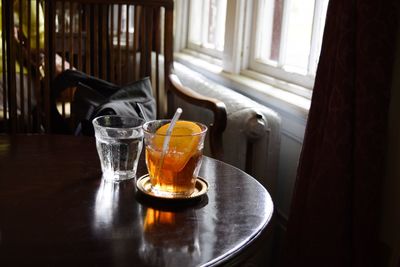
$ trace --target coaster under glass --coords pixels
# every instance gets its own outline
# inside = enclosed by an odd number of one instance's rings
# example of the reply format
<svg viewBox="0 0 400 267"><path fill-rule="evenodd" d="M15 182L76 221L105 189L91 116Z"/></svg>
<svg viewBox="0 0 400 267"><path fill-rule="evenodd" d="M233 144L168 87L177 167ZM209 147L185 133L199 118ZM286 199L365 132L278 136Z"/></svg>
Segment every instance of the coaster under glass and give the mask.
<svg viewBox="0 0 400 267"><path fill-rule="evenodd" d="M209 186L208 183L205 179L201 177L197 177L195 185L195 189L193 193L192 194L187 196L181 195L179 195L157 194L156 192L152 191L150 180L150 178L148 174L146 174L137 179L136 185L139 190L146 195L157 198L164 199L170 199L183 200L194 199L202 196L206 194Z"/></svg>

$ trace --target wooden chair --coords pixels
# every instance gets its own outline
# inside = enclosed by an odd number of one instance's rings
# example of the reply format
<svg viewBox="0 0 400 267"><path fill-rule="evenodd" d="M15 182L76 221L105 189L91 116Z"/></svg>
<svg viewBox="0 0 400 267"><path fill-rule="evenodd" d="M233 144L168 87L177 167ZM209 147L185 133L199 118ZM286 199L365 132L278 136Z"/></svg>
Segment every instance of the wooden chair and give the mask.
<svg viewBox="0 0 400 267"><path fill-rule="evenodd" d="M35 0L28 1L6 0L1 0L1 45L0 56L1 60L0 65L1 69L0 74L0 89L1 98L0 105L0 132L16 133L21 132L39 132L41 123L38 119L42 112L40 108L44 104L42 99L44 87L40 68L42 60L40 50L44 45L44 38L40 39L39 34L40 17L35 14L43 14L42 6ZM43 30L40 36L44 37Z"/></svg>
<svg viewBox="0 0 400 267"><path fill-rule="evenodd" d="M214 115L214 122L209 127L211 154L220 159L222 154L222 133L225 128L227 119L225 105L218 100L203 96L182 85L173 71L173 20L174 0L43 0L39 2L28 0L2 0L4 8L2 8L3 28L3 52L7 60L2 63L6 71L3 76L5 82L3 119L5 131L12 133L41 131L51 133L50 112L50 98L51 82L57 74L57 57L61 59L59 66L61 71L67 68L74 68L89 74L120 85L125 84L150 75L157 104L158 118L171 117L174 111L173 94L191 103L211 110ZM43 50L37 49L39 41L27 36L26 41L15 46L12 34L14 22L12 14L14 9L20 16L24 16L24 10L15 10L15 2L34 2L29 7L30 12L33 8L38 13L43 7L45 24L45 46ZM29 93L31 89L27 88L17 93L29 95L29 99L36 98L35 109L32 101L27 104L23 112L19 111L16 104L16 76L15 67L16 62L30 63L17 56L18 45L24 47L29 58L33 58L36 64L26 74L34 87L34 94ZM65 117L74 117L70 112L70 104L73 97L72 89L59 100L59 111ZM28 21L39 26L39 19L33 20L29 16ZM44 58L44 64L38 64L40 51ZM45 77L41 80L37 74L42 71ZM29 24L28 29L36 28ZM33 45L34 40L37 45Z"/></svg>

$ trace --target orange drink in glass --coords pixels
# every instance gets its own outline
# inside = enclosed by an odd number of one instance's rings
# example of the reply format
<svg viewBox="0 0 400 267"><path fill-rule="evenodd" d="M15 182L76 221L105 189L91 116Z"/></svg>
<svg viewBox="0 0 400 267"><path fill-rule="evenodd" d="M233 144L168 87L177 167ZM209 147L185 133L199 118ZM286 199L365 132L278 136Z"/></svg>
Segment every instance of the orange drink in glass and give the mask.
<svg viewBox="0 0 400 267"><path fill-rule="evenodd" d="M178 120L173 129L168 144L167 149L163 152L164 141L166 140L167 130L170 124L171 120L157 120L148 122L143 125L146 157L146 163L150 179L152 193L160 196L173 197L189 196L194 192L196 180L201 165L205 136L207 131L207 127L201 123Z"/></svg>

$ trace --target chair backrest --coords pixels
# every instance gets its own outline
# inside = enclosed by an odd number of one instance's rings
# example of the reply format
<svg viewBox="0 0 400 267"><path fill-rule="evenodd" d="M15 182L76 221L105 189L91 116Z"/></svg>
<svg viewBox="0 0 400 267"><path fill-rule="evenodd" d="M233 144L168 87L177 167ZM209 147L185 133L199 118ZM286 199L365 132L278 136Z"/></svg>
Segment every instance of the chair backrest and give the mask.
<svg viewBox="0 0 400 267"><path fill-rule="evenodd" d="M3 67L3 119L6 132L21 132L50 131L50 98L51 82L59 71L69 68L74 68L96 77L121 85L150 75L157 104L158 117L165 117L167 113L167 98L166 93L171 85L170 80L163 77L169 77L173 59L172 39L173 23L173 0L44 0L40 1L30 0L2 0L3 5L2 12L2 45L3 59L1 63ZM70 103L73 96L73 89L59 99L59 109L63 116L68 117L70 113ZM24 29L21 33L25 38L20 43L14 39L15 28ZM20 71L14 67L19 64L24 65L26 70ZM25 58L32 58L34 64L30 64ZM23 80L32 81L24 84ZM40 64L42 57L44 64ZM27 97L27 101L20 101Z"/></svg>
<svg viewBox="0 0 400 267"><path fill-rule="evenodd" d="M49 54L48 59L53 67L56 53L69 62L74 67L86 73L120 85L134 81L146 76L151 77L158 108L158 117L163 117L167 110L164 94L168 80L161 77L168 77L171 68L172 58L173 0L150 1L146 0L139 1L115 0L63 0L53 1L47 0L47 12L50 22L48 26ZM55 69L49 69L50 77L54 78Z"/></svg>
<svg viewBox="0 0 400 267"><path fill-rule="evenodd" d="M40 97L34 97L43 95L43 81L41 80L40 69L42 59L40 51L44 45L44 15L42 6L35 0L26 1L14 0L1 0L1 14L0 71L0 100L0 131L13 132L29 132L40 131L38 118L42 112L39 107L45 104Z"/></svg>

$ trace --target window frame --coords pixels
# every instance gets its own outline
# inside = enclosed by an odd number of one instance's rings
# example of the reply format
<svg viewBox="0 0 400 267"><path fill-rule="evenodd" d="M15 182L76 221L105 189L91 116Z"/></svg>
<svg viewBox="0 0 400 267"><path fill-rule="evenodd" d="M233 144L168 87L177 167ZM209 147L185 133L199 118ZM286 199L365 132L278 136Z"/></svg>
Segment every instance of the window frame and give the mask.
<svg viewBox="0 0 400 267"><path fill-rule="evenodd" d="M254 9L259 0L229 0L227 3L224 50L221 57L216 57L217 60L207 60L207 56L201 58L214 64L219 61L224 72L232 74L242 75L262 82L309 99L311 98L315 75L302 75L294 72L290 72L258 62L254 65L253 55L255 34L253 34L254 25L256 18L253 14ZM195 49L188 45L189 1L183 0L175 0L177 14L176 29L175 52L180 52L192 54L202 53L202 50ZM320 0L314 0L315 4L313 17L312 35L322 31L324 25L318 20L314 19L319 13L323 7ZM320 50L315 49L319 44L316 40L316 38L312 38L310 49L309 62L317 60ZM309 68L308 72L316 70L317 64L309 64ZM206 53L209 57L213 54Z"/></svg>

